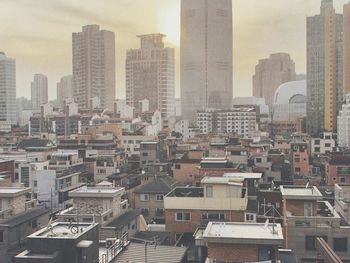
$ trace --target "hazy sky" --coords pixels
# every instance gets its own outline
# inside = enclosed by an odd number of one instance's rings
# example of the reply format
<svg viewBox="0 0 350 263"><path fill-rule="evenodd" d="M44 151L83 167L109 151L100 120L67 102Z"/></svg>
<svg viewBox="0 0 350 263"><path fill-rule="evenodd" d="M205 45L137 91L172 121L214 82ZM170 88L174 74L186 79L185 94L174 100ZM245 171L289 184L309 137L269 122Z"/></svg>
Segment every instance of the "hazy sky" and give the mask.
<svg viewBox="0 0 350 263"><path fill-rule="evenodd" d="M139 48L139 42L135 35L158 32L167 34L166 45L176 47L176 94L179 98L179 46L180 0L0 0L0 51L5 51L7 55L16 59L17 63L17 96L30 96L30 83L34 73L42 73L48 76L49 82L49 95L50 99L56 98L56 83L62 76L71 74L71 32L80 32L82 26L88 24L98 24L104 29L114 31L116 36L117 88L117 97L121 98L125 96L125 82L124 69L126 48ZM306 16L319 13L320 0L233 0L234 32L234 96L250 96L252 87L251 80L256 63L260 59L266 57L271 53L282 52L290 53L296 64L297 73L305 73L306 37ZM342 12L342 5L350 0L334 0L337 12Z"/></svg>

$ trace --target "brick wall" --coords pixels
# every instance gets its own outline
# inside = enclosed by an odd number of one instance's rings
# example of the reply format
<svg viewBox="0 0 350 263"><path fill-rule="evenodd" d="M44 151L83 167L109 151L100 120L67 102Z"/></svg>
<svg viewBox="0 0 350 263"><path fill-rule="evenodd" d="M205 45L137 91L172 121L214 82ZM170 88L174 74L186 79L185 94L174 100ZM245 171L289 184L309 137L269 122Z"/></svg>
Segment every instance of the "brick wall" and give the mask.
<svg viewBox="0 0 350 263"><path fill-rule="evenodd" d="M316 215L317 213L317 201L312 201L314 200L308 201L310 200L288 200L285 202L286 208L286 210L292 213L293 216L304 216L304 202L312 202L313 204L313 215Z"/></svg>
<svg viewBox="0 0 350 263"><path fill-rule="evenodd" d="M192 185L195 181L195 177L198 175L199 171L198 169L199 163L175 163L173 166L173 172L174 180L178 182L187 183L192 183ZM176 169L177 166L180 165L180 169Z"/></svg>
<svg viewBox="0 0 350 263"><path fill-rule="evenodd" d="M257 262L258 260L258 247L257 245L237 244L232 244L212 243L208 243L208 258L212 259L216 259L221 261L240 262Z"/></svg>

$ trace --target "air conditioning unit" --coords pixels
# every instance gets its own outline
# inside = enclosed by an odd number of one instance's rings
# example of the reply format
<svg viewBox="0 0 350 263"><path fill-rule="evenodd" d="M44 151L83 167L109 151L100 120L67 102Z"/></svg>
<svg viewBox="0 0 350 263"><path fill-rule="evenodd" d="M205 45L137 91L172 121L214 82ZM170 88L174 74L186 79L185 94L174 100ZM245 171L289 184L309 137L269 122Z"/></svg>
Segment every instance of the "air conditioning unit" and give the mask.
<svg viewBox="0 0 350 263"><path fill-rule="evenodd" d="M113 246L117 239L115 238L107 238L106 241L106 248L111 248L109 247Z"/></svg>

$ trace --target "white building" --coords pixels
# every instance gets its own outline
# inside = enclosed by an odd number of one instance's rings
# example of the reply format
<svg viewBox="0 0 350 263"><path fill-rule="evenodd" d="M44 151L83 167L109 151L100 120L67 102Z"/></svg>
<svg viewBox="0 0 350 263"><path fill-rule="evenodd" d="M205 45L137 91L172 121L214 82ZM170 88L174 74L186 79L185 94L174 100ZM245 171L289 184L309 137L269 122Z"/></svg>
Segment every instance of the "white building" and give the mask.
<svg viewBox="0 0 350 263"><path fill-rule="evenodd" d="M233 47L232 0L189 1L187 0L181 0L181 47L180 52L181 66L181 89L182 111L183 119L187 119L191 122L195 121L197 111L209 108L220 109L229 109L232 107L233 89Z"/></svg>
<svg viewBox="0 0 350 263"><path fill-rule="evenodd" d="M126 104L126 100L123 100L119 99L114 102L114 107L115 113L120 115L120 118L131 118L131 120L134 116L134 107L130 106Z"/></svg>
<svg viewBox="0 0 350 263"><path fill-rule="evenodd" d="M337 131L338 145L341 147L350 147L350 93L346 95L346 103L342 105L342 108L339 112L337 119Z"/></svg>
<svg viewBox="0 0 350 263"><path fill-rule="evenodd" d="M269 108L265 101L265 98L251 96L249 97L237 97L233 98L233 106L258 106L260 111L260 114L267 115L269 115Z"/></svg>
<svg viewBox="0 0 350 263"><path fill-rule="evenodd" d="M34 77L33 81L31 83L31 96L32 110L37 112L41 111L40 110L41 105L48 103L48 79L45 75L41 74L35 74Z"/></svg>
<svg viewBox="0 0 350 263"><path fill-rule="evenodd" d="M230 110L215 110L197 111L197 125L202 133L215 133L213 134L222 133L234 133L241 137L246 138L251 138L255 135L256 129L256 112L254 108L234 108Z"/></svg>
<svg viewBox="0 0 350 263"><path fill-rule="evenodd" d="M115 98L115 46L115 36L113 32L105 30L100 30L99 25L88 25L83 27L82 32L73 33L72 37L73 57L73 71L74 99L80 108L89 108L90 98L97 97L100 99L101 107L112 109Z"/></svg>
<svg viewBox="0 0 350 263"><path fill-rule="evenodd" d="M57 83L57 103L59 108L63 109L64 105L64 100L67 99L73 99L73 76L71 75L67 75L69 76L65 76L60 79L60 82Z"/></svg>
<svg viewBox="0 0 350 263"><path fill-rule="evenodd" d="M163 117L175 116L175 60L174 49L164 47L163 37L166 35L161 34L148 34L139 36L141 43L141 49L128 49L126 56L126 99L127 105L134 107L138 113L142 112L139 106L139 102L145 99L149 100L149 110L152 111L159 110L162 114Z"/></svg>
<svg viewBox="0 0 350 263"><path fill-rule="evenodd" d="M325 132L319 137L321 138L311 138L311 153L314 154L323 154L332 152L336 150L336 134L335 134L331 132Z"/></svg>
<svg viewBox="0 0 350 263"><path fill-rule="evenodd" d="M272 120L275 121L294 121L298 118L306 117L306 79L301 81L293 81L287 82L279 86L276 91L274 95L273 101Z"/></svg>
<svg viewBox="0 0 350 263"><path fill-rule="evenodd" d="M10 130L12 124L16 124L16 63L15 59L10 58L6 56L4 52L0 52L0 130L2 130L1 127L10 126Z"/></svg>
<svg viewBox="0 0 350 263"><path fill-rule="evenodd" d="M190 138L189 121L187 120L181 120L177 122L176 122L174 131L182 134L182 137L184 141L186 141Z"/></svg>

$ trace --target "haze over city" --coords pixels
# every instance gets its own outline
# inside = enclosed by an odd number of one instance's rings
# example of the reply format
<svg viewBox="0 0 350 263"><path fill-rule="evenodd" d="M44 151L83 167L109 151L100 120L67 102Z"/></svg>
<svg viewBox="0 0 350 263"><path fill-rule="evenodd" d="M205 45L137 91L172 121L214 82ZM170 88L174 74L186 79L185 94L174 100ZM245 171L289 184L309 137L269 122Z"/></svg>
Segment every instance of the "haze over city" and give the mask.
<svg viewBox="0 0 350 263"><path fill-rule="evenodd" d="M91 24L98 24L102 28L115 32L116 40L116 97L125 98L125 51L130 48L137 48L139 44L138 34L159 32L167 35L164 42L167 46L175 48L176 62L176 97L180 97L179 64L180 12L180 1L176 0L111 0L103 1L93 0L89 1L47 0L1 0L0 19L0 46L9 56L17 58L17 92L18 96L30 97L30 83L35 73L40 72L48 76L49 86L49 99L56 99L56 84L63 75L72 74L72 33L81 30L82 25ZM319 0L296 0L292 1L282 0L233 0L233 7L233 63L233 96L250 96L252 88L252 76L258 60L269 56L270 53L283 52L288 52L296 63L296 73L306 73L306 17L319 12ZM337 12L341 12L346 0L333 1Z"/></svg>

